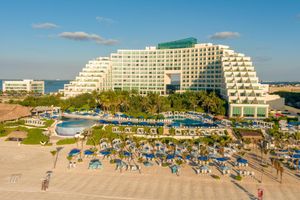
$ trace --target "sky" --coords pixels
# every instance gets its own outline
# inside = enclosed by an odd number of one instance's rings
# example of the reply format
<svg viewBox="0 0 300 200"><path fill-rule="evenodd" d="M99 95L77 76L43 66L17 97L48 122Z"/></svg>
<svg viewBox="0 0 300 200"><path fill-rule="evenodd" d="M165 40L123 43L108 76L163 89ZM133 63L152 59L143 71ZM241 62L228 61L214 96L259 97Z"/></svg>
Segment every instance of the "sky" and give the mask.
<svg viewBox="0 0 300 200"><path fill-rule="evenodd" d="M300 0L294 0L189 0L74 0L0 0L0 79L62 79L69 80L74 78L89 60L101 56L107 56L118 49L143 49L147 46L154 46L161 42L171 41L188 37L196 37L199 43L209 43L229 45L235 51L243 53L252 58L260 79L266 81L300 81Z"/></svg>

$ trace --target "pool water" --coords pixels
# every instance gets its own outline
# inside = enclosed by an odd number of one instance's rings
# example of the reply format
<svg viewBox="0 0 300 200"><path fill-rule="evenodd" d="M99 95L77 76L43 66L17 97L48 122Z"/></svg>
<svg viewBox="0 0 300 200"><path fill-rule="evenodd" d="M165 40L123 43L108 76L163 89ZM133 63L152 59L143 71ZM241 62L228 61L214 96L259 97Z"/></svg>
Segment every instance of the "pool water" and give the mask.
<svg viewBox="0 0 300 200"><path fill-rule="evenodd" d="M81 133L84 129L88 128L94 125L96 122L92 120L79 120L74 119L70 120L64 121L56 125L56 131L58 135L65 136L73 136L77 134L77 133Z"/></svg>
<svg viewBox="0 0 300 200"><path fill-rule="evenodd" d="M178 120L174 120L172 124L172 125L176 127L176 126L180 126L195 127L213 127L217 125L213 124L206 123L202 121L193 119L185 118L186 119Z"/></svg>

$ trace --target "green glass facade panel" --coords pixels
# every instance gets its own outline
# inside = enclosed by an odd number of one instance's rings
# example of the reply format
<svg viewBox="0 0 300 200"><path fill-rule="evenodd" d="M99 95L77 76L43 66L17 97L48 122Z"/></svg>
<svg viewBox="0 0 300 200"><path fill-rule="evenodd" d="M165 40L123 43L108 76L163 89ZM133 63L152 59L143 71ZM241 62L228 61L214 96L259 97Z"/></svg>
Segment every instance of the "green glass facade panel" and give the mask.
<svg viewBox="0 0 300 200"><path fill-rule="evenodd" d="M233 116L240 116L241 114L241 107L233 107Z"/></svg>
<svg viewBox="0 0 300 200"><path fill-rule="evenodd" d="M266 115L266 108L262 107L258 107L257 109L257 113L258 117L265 117Z"/></svg>
<svg viewBox="0 0 300 200"><path fill-rule="evenodd" d="M192 37L184 39L168 42L162 43L159 43L157 48L160 49L168 49L185 48L190 48L195 46L196 43L197 45L197 39Z"/></svg>
<svg viewBox="0 0 300 200"><path fill-rule="evenodd" d="M255 113L255 107L244 107L244 115L254 115Z"/></svg>

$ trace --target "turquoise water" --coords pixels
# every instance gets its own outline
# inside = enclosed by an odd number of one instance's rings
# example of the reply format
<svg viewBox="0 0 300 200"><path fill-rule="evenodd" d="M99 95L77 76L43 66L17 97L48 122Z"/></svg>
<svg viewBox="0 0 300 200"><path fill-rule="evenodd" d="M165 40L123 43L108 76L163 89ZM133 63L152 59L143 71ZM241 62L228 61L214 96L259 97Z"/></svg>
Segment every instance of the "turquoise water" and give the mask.
<svg viewBox="0 0 300 200"><path fill-rule="evenodd" d="M57 124L57 126L65 128L69 128L84 127L88 127L93 125L94 123L95 125L95 121L87 120L71 120L67 121L63 121L62 123Z"/></svg>
<svg viewBox="0 0 300 200"><path fill-rule="evenodd" d="M91 120L80 120L72 119L70 120L64 121L56 125L56 132L58 135L65 136L73 136L77 134L82 132L83 130L92 126L96 123L95 121Z"/></svg>
<svg viewBox="0 0 300 200"><path fill-rule="evenodd" d="M179 125L191 127L212 127L217 125L213 124L209 124L199 120L190 119L188 118L184 118L186 119L174 120L173 121L172 125L175 126L179 126Z"/></svg>
<svg viewBox="0 0 300 200"><path fill-rule="evenodd" d="M64 88L64 84L66 84L70 82L67 80L44 80L45 84L45 93L47 94L51 92L58 92L59 89L63 89ZM0 90L2 90L2 81L4 80L0 80Z"/></svg>

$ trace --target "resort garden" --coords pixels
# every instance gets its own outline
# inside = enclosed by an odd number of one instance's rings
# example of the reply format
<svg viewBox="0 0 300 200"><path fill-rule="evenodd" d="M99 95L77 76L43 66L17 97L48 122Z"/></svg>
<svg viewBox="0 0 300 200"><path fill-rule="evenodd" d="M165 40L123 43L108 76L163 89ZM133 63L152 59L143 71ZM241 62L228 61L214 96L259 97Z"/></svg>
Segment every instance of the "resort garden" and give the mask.
<svg viewBox="0 0 300 200"><path fill-rule="evenodd" d="M57 106L61 107L63 111L87 111L99 108L104 111L108 111L112 113L121 112L135 117L139 116L150 117L157 116L159 113L169 111L192 111L205 112L218 115L225 115L226 109L226 103L216 93L203 91L197 92L190 92L171 94L168 96L161 96L155 93L151 93L145 96L142 96L133 91L132 92L124 91L107 91L99 93L94 92L91 94L87 93L66 99L61 99L61 95L45 95L40 97L32 96L27 97L22 101L16 102L24 106L29 106L33 107L40 106Z"/></svg>

